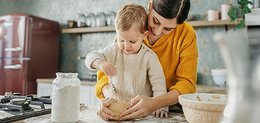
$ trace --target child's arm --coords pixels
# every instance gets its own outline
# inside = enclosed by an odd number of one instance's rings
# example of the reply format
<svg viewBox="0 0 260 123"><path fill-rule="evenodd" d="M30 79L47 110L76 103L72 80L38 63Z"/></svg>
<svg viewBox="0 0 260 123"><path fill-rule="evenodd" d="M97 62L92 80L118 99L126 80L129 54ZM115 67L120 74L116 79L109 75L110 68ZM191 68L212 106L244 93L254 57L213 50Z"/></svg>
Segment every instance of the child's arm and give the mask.
<svg viewBox="0 0 260 123"><path fill-rule="evenodd" d="M98 50L90 52L86 57L85 61L85 65L91 70L98 70L96 69L103 71L105 75L110 76L114 76L116 73L116 69L114 65L110 63L114 57L115 45L111 45L101 50Z"/></svg>
<svg viewBox="0 0 260 123"><path fill-rule="evenodd" d="M148 76L152 87L153 95L154 96L159 96L159 95L167 93L166 86L166 82L162 67L161 66L161 65L155 53L154 53L150 59L148 63Z"/></svg>
<svg viewBox="0 0 260 123"><path fill-rule="evenodd" d="M96 51L92 51L88 53L86 57L85 62L86 67L90 69L91 70L95 70L99 69L99 64L103 62L104 61L106 61L106 56L105 58L104 51L102 50L94 50Z"/></svg>
<svg viewBox="0 0 260 123"><path fill-rule="evenodd" d="M112 64L115 57L115 54L117 50L117 44L113 44L101 50L95 51L90 52L86 57L85 61L85 65L91 70L96 70L101 68L97 67L100 65L103 60L110 61ZM97 72L97 83L95 87L96 89L96 96L100 99L107 97L110 97L111 93L112 92L108 83L109 80L107 75L101 70L100 70L98 71Z"/></svg>
<svg viewBox="0 0 260 123"><path fill-rule="evenodd" d="M165 76L164 75L163 70L159 61L156 55L154 54L149 61L148 66L149 66L148 75L149 79L151 83L153 94L154 97L157 96L167 93L166 84ZM168 107L162 107L153 113L154 116L157 117L167 117Z"/></svg>
<svg viewBox="0 0 260 123"><path fill-rule="evenodd" d="M107 61L103 59L95 59L90 66L97 69L102 70L100 71L104 72L104 74L108 76L112 76L116 75L116 69L114 65Z"/></svg>

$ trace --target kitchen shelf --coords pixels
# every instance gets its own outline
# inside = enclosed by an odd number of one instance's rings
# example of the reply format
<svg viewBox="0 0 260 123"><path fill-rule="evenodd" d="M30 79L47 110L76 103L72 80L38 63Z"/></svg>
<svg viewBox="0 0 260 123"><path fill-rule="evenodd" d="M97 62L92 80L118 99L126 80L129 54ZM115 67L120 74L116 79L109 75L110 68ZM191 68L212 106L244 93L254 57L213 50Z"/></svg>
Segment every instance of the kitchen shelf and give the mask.
<svg viewBox="0 0 260 123"><path fill-rule="evenodd" d="M103 27L89 27L73 28L66 28L62 29L62 33L76 33L74 34L81 33L89 33L106 32L113 32L115 31L115 27L113 26L105 26ZM225 26L226 29L226 31L228 26L234 26L238 23L237 21L233 22L232 22L229 20L222 20L210 21L202 20L200 21L188 21L194 28L199 27L203 27L220 26Z"/></svg>
<svg viewBox="0 0 260 123"><path fill-rule="evenodd" d="M106 26L102 27L87 27L73 28L66 28L62 29L62 33L87 33L102 32L113 32L115 31L115 27L113 26Z"/></svg>
<svg viewBox="0 0 260 123"><path fill-rule="evenodd" d="M194 27L203 27L218 26L236 26L234 25L238 24L238 21L231 22L230 20L223 20L209 21L204 20L202 21L187 21Z"/></svg>

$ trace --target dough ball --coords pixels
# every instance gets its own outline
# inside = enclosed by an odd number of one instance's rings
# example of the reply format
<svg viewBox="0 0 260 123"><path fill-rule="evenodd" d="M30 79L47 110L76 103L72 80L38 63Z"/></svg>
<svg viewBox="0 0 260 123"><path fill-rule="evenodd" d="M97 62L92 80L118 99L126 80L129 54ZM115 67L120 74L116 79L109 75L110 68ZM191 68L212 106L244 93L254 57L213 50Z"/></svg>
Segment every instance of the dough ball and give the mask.
<svg viewBox="0 0 260 123"><path fill-rule="evenodd" d="M112 103L111 104L108 108L116 115L112 116L115 118L113 119L119 120L120 117L119 116L121 113L129 108L129 104L127 102L114 99L111 99Z"/></svg>

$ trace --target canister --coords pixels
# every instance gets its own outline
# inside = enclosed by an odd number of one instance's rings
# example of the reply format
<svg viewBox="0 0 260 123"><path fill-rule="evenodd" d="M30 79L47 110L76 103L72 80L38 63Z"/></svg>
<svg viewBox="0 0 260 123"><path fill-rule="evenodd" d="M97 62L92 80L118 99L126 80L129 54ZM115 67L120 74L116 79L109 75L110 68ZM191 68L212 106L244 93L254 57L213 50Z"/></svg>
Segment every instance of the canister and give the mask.
<svg viewBox="0 0 260 123"><path fill-rule="evenodd" d="M80 83L81 83L77 76L78 76L78 73L56 73L56 77L53 82L52 102L51 121L54 122L69 122L71 123L76 122L79 120L80 106Z"/></svg>
<svg viewBox="0 0 260 123"><path fill-rule="evenodd" d="M229 20L230 18L228 14L229 8L230 10L231 6L230 4L222 4L221 7L221 20Z"/></svg>

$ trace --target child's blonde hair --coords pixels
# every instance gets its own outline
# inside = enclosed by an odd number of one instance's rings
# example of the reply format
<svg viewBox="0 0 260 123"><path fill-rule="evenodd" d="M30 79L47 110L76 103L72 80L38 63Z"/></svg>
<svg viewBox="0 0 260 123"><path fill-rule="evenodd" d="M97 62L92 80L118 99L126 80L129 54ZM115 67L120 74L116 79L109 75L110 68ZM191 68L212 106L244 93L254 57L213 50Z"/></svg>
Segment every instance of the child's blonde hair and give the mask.
<svg viewBox="0 0 260 123"><path fill-rule="evenodd" d="M147 29L148 27L147 22L148 24L147 19L148 17L146 12L144 8L140 5L139 5L132 3L130 4L128 4L119 9L119 10L116 16L116 28L117 30L126 31L130 29L133 24L139 24L139 29L141 33L144 33Z"/></svg>

